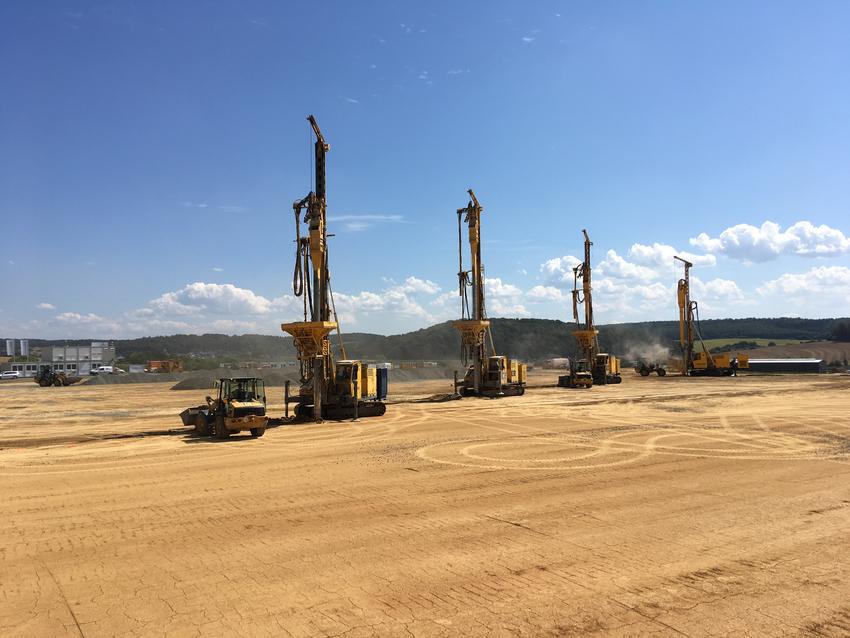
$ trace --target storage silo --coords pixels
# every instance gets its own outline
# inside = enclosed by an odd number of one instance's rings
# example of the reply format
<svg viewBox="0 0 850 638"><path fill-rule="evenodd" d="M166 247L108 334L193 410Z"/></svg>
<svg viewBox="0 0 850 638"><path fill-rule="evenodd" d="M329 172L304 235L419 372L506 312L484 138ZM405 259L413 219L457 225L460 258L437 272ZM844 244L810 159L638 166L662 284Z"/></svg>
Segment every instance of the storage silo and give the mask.
<svg viewBox="0 0 850 638"><path fill-rule="evenodd" d="M20 339L20 353L22 357L27 357L29 354L29 344L28 339Z"/></svg>
<svg viewBox="0 0 850 638"><path fill-rule="evenodd" d="M6 339L5 343L6 351L6 356L15 356L15 339Z"/></svg>

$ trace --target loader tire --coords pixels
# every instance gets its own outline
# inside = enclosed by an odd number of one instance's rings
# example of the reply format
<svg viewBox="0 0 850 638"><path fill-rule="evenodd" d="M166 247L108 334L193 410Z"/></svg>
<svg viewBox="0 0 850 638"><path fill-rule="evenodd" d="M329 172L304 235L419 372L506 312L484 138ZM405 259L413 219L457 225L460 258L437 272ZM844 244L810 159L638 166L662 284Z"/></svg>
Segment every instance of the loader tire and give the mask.
<svg viewBox="0 0 850 638"><path fill-rule="evenodd" d="M230 435L230 431L226 427L224 423L224 417L220 415L216 417L215 426L215 438L219 440L227 440Z"/></svg>
<svg viewBox="0 0 850 638"><path fill-rule="evenodd" d="M200 413L196 415L195 424L195 432L200 436L206 437L210 435L210 426L204 414Z"/></svg>
<svg viewBox="0 0 850 638"><path fill-rule="evenodd" d="M640 371L640 375L643 377L645 377L649 376L650 372L649 371L645 369L641 369Z"/></svg>
<svg viewBox="0 0 850 638"><path fill-rule="evenodd" d="M257 438L261 437L265 434L266 430L266 428L251 428L250 431L252 438Z"/></svg>
<svg viewBox="0 0 850 638"><path fill-rule="evenodd" d="M658 369L657 370L657 374L659 377L663 377L666 376L666 369L660 368Z"/></svg>

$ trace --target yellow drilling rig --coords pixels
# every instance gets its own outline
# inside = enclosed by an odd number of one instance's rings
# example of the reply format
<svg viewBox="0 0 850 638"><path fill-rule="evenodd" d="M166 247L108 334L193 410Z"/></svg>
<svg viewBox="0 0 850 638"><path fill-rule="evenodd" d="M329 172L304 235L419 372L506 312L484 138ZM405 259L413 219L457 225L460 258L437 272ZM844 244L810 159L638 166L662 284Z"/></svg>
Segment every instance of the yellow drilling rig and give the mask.
<svg viewBox="0 0 850 638"><path fill-rule="evenodd" d="M482 208L471 188L468 192L470 199L466 207L457 210L458 225L459 287L462 308L461 319L452 323L461 335L463 363L467 368L464 378L459 382L455 374L455 391L462 396L496 397L521 395L525 392L527 365L495 353L490 324L486 317L484 282L484 269L481 258L481 232L480 228ZM470 270L464 270L463 261L462 223L467 223L471 258Z"/></svg>
<svg viewBox="0 0 850 638"><path fill-rule="evenodd" d="M292 335L300 364L300 387L297 396L290 396L288 382L286 387L285 402L287 418L290 403L295 403L295 418L340 419L384 415L386 408L382 400L386 398L387 384L387 370L370 367L358 360L347 359L340 333L340 348L343 360L334 361L329 336L333 330L340 332L333 300L328 255L326 205L326 155L330 148L323 136L314 117L310 115L308 119L315 135L315 191L293 204L296 232L296 258L292 292L303 300L303 321L281 324L282 330ZM306 237L301 234L301 223L307 226Z"/></svg>
<svg viewBox="0 0 850 638"><path fill-rule="evenodd" d="M572 293L573 316L578 328L573 332L578 348L578 360L570 362L570 374L559 377L559 386L575 388L581 387L588 388L594 385L616 384L621 382L620 361L615 355L599 352L598 331L595 327L593 316L592 291L591 247L592 243L586 230L582 230L584 237L584 260L574 268L574 287ZM579 321L579 305L584 305L584 324ZM579 280L581 280L581 289L579 289Z"/></svg>
<svg viewBox="0 0 850 638"><path fill-rule="evenodd" d="M702 339L699 328L699 314L698 303L690 298L690 278L689 271L694 264L675 255L674 259L684 263L684 277L678 281L677 292L679 312L679 338L683 357L682 374L688 376L731 376L739 369L749 369L749 356L740 354L736 357L731 357L729 353L711 354ZM701 351L695 351L695 340L699 340Z"/></svg>

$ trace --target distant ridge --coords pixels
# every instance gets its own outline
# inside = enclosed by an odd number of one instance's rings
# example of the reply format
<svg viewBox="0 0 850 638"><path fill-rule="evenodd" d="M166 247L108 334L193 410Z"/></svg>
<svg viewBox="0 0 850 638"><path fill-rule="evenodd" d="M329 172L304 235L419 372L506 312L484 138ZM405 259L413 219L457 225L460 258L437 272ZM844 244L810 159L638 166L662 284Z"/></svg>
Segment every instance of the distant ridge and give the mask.
<svg viewBox="0 0 850 638"><path fill-rule="evenodd" d="M112 340L120 356L137 360L187 356L191 354L203 358L224 358L249 361L271 361L294 358L295 354L290 337L249 334L236 336L218 334L178 335ZM453 360L459 357L459 338L449 321L404 334L387 336L364 333L342 333L348 356L373 360ZM530 361L573 355L574 344L571 332L575 324L556 320L495 318L491 320L494 342L498 352ZM826 340L839 319L747 318L708 320L701 321L702 336L706 339L742 338ZM603 350L626 357L644 356L648 349L654 352L668 348L676 350L679 325L674 321L659 321L600 325L600 343ZM87 344L94 339L58 340L29 339L31 346Z"/></svg>

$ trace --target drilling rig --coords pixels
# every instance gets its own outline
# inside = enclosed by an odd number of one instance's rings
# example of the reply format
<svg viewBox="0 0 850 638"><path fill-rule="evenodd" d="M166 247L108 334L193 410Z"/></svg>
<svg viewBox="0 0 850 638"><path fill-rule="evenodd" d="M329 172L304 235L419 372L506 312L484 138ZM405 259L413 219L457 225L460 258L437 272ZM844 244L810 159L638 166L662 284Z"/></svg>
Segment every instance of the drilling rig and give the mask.
<svg viewBox="0 0 850 638"><path fill-rule="evenodd" d="M468 192L470 199L466 207L457 210L458 227L459 281L459 292L462 308L461 319L452 323L460 333L462 344L462 358L467 370L462 381L455 380L455 391L462 396L500 397L521 395L525 392L527 365L495 353L489 321L486 317L484 282L484 269L481 258L481 234L480 227L482 208L471 188ZM467 224L471 258L470 270L464 270L463 261L462 223Z"/></svg>
<svg viewBox="0 0 850 638"><path fill-rule="evenodd" d="M386 408L382 400L386 398L387 381L385 369L377 370L357 360L347 359L334 307L328 258L326 184L326 155L330 148L323 136L314 117L310 115L308 119L315 135L315 190L293 204L296 232L296 256L293 280L293 293L303 301L303 321L281 324L282 330L292 335L300 365L300 387L297 396L290 396L288 383L286 387L285 403L287 417L290 403L295 403L295 418L306 419L312 417L315 421L384 415ZM341 361L334 361L329 336L335 329L340 336ZM306 236L302 236L301 223L307 226Z"/></svg>
<svg viewBox="0 0 850 638"><path fill-rule="evenodd" d="M616 384L621 382L619 359L613 355L599 352L598 333L594 323L592 297L591 241L586 230L582 230L584 237L584 260L574 268L574 287L572 292L573 316L578 328L572 333L576 339L579 356L577 362L570 362L570 374L558 378L560 387L590 387L594 385ZM579 321L579 305L584 305L584 324ZM582 282L580 290L578 285L579 278Z"/></svg>
<svg viewBox="0 0 850 638"><path fill-rule="evenodd" d="M689 271L694 264L675 255L674 259L683 263L684 269L684 277L678 281L677 292L679 312L679 338L683 356L682 375L687 376L731 376L740 368L749 369L749 356L741 354L731 358L729 353L711 354L702 339L699 328L699 310L697 301L690 300L690 278ZM701 350L695 351L695 340L699 341Z"/></svg>

